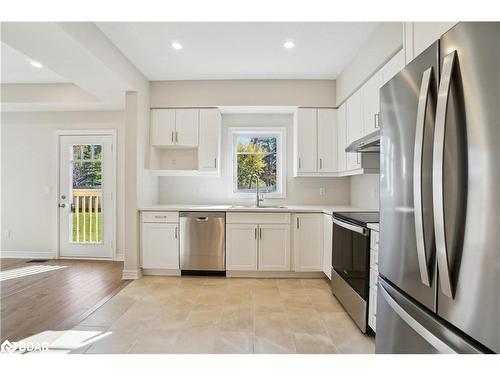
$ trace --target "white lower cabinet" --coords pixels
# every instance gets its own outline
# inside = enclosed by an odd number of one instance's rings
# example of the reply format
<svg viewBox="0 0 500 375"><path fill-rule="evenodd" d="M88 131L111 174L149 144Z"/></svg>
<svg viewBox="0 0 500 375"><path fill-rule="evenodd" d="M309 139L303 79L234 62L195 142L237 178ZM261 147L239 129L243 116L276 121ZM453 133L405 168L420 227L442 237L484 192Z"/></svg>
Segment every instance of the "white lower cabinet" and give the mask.
<svg viewBox="0 0 500 375"><path fill-rule="evenodd" d="M289 224L266 224L264 225L259 225L259 230L258 269L265 271L290 271L290 231Z"/></svg>
<svg viewBox="0 0 500 375"><path fill-rule="evenodd" d="M368 325L372 328L375 333L376 330L377 299L378 277L378 260L379 238L379 232L372 229L371 232L370 253L369 290L368 322Z"/></svg>
<svg viewBox="0 0 500 375"><path fill-rule="evenodd" d="M226 270L245 271L256 271L258 268L258 242L257 238L258 234L258 225L254 224L226 224Z"/></svg>
<svg viewBox="0 0 500 375"><path fill-rule="evenodd" d="M323 254L324 250L323 245L323 214L294 214L294 270L297 272L306 272L323 271Z"/></svg>
<svg viewBox="0 0 500 375"><path fill-rule="evenodd" d="M226 218L226 269L230 271L290 271L290 215L278 213L261 214L227 213Z"/></svg>
<svg viewBox="0 0 500 375"><path fill-rule="evenodd" d="M148 269L162 269L179 270L179 250L178 227L178 223L147 222L142 224L141 244L142 254L142 267Z"/></svg>
<svg viewBox="0 0 500 375"><path fill-rule="evenodd" d="M331 281L332 252L333 228L332 215L323 214L323 261L322 259L323 265L323 272Z"/></svg>

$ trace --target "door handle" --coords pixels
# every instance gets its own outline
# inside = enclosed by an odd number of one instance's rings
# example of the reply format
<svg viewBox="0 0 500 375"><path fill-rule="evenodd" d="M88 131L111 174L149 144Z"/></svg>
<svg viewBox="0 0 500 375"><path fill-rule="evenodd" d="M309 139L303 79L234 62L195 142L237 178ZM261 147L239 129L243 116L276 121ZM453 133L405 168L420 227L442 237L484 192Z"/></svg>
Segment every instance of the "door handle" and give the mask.
<svg viewBox="0 0 500 375"><path fill-rule="evenodd" d="M433 214L435 226L435 232L437 263L439 272L439 276L442 292L450 298L454 298L454 292L452 287L445 231L444 202L444 151L446 128L447 113L452 76L455 64L456 56L456 50L444 57L441 80L439 87L436 114L436 118L435 133L433 147L432 187L433 199Z"/></svg>
<svg viewBox="0 0 500 375"><path fill-rule="evenodd" d="M383 282L381 282L378 287L382 296L387 303L390 307L406 324L431 345L441 353L446 354L452 354L457 352L453 349L421 324L412 316L397 302L386 289Z"/></svg>
<svg viewBox="0 0 500 375"><path fill-rule="evenodd" d="M355 225L333 218L333 223L339 226L344 228L358 233L363 235L364 236L368 236L368 232L365 228Z"/></svg>
<svg viewBox="0 0 500 375"><path fill-rule="evenodd" d="M425 127L426 115L429 102L429 96L431 87L431 83L433 79L433 67L429 67L423 74L418 103L415 136L414 156L413 165L413 184L414 214L416 241L416 245L421 281L425 285L430 287L429 266L427 258L426 246L424 234L424 226L422 200L422 170L423 148Z"/></svg>

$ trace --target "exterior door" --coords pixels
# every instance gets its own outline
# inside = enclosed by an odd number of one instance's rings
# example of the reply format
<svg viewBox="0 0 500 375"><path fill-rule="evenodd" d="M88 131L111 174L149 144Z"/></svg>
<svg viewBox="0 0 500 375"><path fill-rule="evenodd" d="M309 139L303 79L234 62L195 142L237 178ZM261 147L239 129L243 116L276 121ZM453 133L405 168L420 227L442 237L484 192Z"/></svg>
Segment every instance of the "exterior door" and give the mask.
<svg viewBox="0 0 500 375"><path fill-rule="evenodd" d="M434 124L434 111L437 91L438 69L438 43L436 42L386 84L380 91L381 99L380 202L380 240L379 271L380 275L430 309L435 310L436 279L434 269L434 240L432 208L432 151ZM429 89L427 99L427 111L420 124L421 134L416 136L417 115L424 72L432 67L433 74L429 78ZM428 283L424 283L422 274L427 269ZM415 197L415 187L419 188L421 198ZM427 97L424 90L423 101ZM414 169L416 164L420 171ZM421 250L426 252L418 255ZM420 241L421 248L416 242ZM417 227L418 222L423 225Z"/></svg>
<svg viewBox="0 0 500 375"><path fill-rule="evenodd" d="M64 135L59 138L60 147L59 158L59 195L58 199L59 211L59 257L96 258L113 258L114 218L114 205L113 200L115 185L113 154L113 137L109 135L84 135L80 136Z"/></svg>

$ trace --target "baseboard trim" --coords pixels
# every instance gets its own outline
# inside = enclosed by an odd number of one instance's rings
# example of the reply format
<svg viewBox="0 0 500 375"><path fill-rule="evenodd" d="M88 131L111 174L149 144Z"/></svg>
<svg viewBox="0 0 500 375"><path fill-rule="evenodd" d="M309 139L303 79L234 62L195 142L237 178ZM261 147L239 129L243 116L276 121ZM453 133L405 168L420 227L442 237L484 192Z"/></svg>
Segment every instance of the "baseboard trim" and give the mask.
<svg viewBox="0 0 500 375"><path fill-rule="evenodd" d="M134 280L138 279L142 277L142 273L140 269L136 269L138 270L123 270L122 277L123 280Z"/></svg>
<svg viewBox="0 0 500 375"><path fill-rule="evenodd" d="M305 272L283 271L226 271L226 277L233 277L264 278L326 278L326 275L322 272Z"/></svg>
<svg viewBox="0 0 500 375"><path fill-rule="evenodd" d="M182 271L178 270L158 269L142 269L142 274L146 276L180 276Z"/></svg>
<svg viewBox="0 0 500 375"><path fill-rule="evenodd" d="M55 252L33 251L2 251L0 254L1 259L2 258L9 258L32 259L54 259L57 257L56 256Z"/></svg>

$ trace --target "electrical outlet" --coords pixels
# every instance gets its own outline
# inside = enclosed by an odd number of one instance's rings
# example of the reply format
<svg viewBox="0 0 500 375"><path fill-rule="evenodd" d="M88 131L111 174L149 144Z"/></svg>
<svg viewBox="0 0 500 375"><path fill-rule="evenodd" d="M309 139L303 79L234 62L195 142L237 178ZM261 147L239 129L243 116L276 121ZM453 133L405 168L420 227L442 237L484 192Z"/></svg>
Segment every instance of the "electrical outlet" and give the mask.
<svg viewBox="0 0 500 375"><path fill-rule="evenodd" d="M326 194L326 189L323 187L322 186L319 190L320 197L321 196L325 196Z"/></svg>

